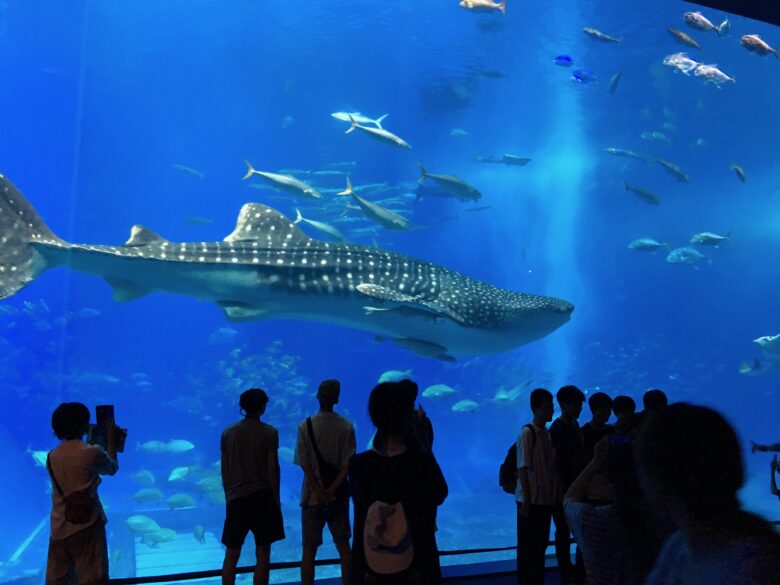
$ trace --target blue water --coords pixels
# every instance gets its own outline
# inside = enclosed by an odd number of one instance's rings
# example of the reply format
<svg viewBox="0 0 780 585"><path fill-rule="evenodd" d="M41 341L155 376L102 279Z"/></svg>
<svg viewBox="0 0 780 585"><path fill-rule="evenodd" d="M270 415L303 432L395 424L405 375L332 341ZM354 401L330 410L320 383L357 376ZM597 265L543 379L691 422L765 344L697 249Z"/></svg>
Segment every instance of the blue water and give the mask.
<svg viewBox="0 0 780 585"><path fill-rule="evenodd" d="M505 353L441 363L374 340L367 332L302 321L229 324L215 305L159 293L120 305L100 279L62 269L48 272L16 296L0 303L0 369L4 407L0 414L0 455L7 478L0 489L4 536L0 541L0 582L41 573L48 527L24 544L49 511L48 480L27 452L56 446L49 426L51 410L64 400L115 404L118 422L130 430L120 474L105 481L100 491L108 509L113 577L131 576L146 545L134 541L124 519L144 512L187 539L196 523L218 539L224 510L189 482L175 487L165 481L170 470L180 465L209 467L217 458L219 433L238 416L237 396L246 386L263 386L272 398L266 420L279 428L282 447L293 448L297 423L316 408L313 396L319 380L335 376L343 381L341 412L355 420L361 449L372 436L365 398L384 370L410 370L422 389L443 382L459 391L453 398L421 401L436 426L436 450L450 485L451 495L441 511L439 541L443 550L513 544L513 503L497 486L497 465L529 414L527 393L538 384L554 390L565 382L640 399L645 388L662 387L672 399L705 403L724 411L746 441L777 442L778 372L744 377L738 365L762 355L752 339L780 333L780 239L779 200L780 62L749 53L738 44L741 34L755 33L780 46L779 29L733 16L728 37L689 30L681 15L694 7L670 0L637 6L607 2L509 3L506 15L469 13L453 2L298 3L173 1L101 2L82 0L65 3L0 1L0 170L22 190L55 232L67 241L119 245L127 239L131 225L141 223L173 241L215 241L230 233L242 203L261 200L294 219L296 205L311 219L337 222L342 201L323 211L268 189L256 191L241 181L246 157L260 170L321 169L337 161L356 161L350 175L356 185L387 182L391 189L373 199L413 193L420 160L430 172L456 174L482 190L482 212L452 199L407 197L396 205L420 230L353 235L353 241L415 256L508 289L564 298L577 306L570 323L539 342ZM666 263L667 248L650 255L626 248L637 237L652 237L677 247L704 230L733 236L697 267ZM685 50L666 33L670 25L687 31L704 46L687 54L705 63L716 63L737 81L720 89L662 66L663 56ZM274 546L273 560L295 560L299 554L299 469L282 462L286 541ZM374 118L389 112L384 126L409 141L411 152L376 143L329 116L332 112L357 110ZM136 505L131 473L152 470L166 496L182 491L198 498L196 508L170 511L163 503ZM748 479L743 501L773 520L780 516L767 494L769 458L747 453ZM658 165L606 155L604 147L624 148L676 162L690 175L690 183L677 182ZM180 456L147 455L135 446L154 440L187 439L197 448ZM562 53L599 79L585 86L570 80L571 70L552 63ZM473 157L507 153L533 159L525 168L479 163ZM651 207L623 189L623 180L655 192L662 204ZM580 32L587 25L624 39L620 44L599 44ZM497 391L527 384L514 403L491 402ZM475 413L452 412L453 403L466 398L480 403ZM343 178L323 176L317 187L343 188ZM171 572L193 568L184 555L170 565ZM733 161L745 167L745 185L728 166ZM337 224L347 235L371 223ZM608 93L609 79L622 70L618 91ZM669 142L641 139L652 131L665 133ZM703 11L717 25L726 15ZM196 168L202 178L173 166Z"/></svg>

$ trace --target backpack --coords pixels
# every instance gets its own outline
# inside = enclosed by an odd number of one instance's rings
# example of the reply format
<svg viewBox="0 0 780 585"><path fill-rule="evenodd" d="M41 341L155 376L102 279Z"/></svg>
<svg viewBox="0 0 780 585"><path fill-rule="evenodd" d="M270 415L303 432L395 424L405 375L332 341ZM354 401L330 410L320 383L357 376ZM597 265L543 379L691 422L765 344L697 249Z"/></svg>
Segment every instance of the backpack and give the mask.
<svg viewBox="0 0 780 585"><path fill-rule="evenodd" d="M411 535L402 501L391 504L380 501L374 501L368 508L364 524L363 537L363 543L365 559L370 570L379 575L395 575L402 574L410 568L414 557L414 549Z"/></svg>
<svg viewBox="0 0 780 585"><path fill-rule="evenodd" d="M504 460L501 464L499 470L499 485L507 494L514 494L517 482L517 442L514 442L509 448ZM535 447L535 432L531 424L526 424L521 428L531 428L532 432L532 451Z"/></svg>
<svg viewBox="0 0 780 585"><path fill-rule="evenodd" d="M91 521L96 510L96 503L91 494L87 491L82 490L73 492L65 496L55 477L50 464L48 455L46 465L53 483L64 502L64 509L65 520L70 523L78 525L86 524Z"/></svg>

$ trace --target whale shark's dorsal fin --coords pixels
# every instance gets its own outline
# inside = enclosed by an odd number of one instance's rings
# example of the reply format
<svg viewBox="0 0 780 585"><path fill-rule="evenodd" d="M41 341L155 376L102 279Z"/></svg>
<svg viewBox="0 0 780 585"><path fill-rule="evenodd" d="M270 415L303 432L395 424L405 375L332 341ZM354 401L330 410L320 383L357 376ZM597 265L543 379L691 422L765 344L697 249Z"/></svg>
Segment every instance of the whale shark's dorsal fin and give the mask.
<svg viewBox="0 0 780 585"><path fill-rule="evenodd" d="M241 208L234 231L223 240L229 242L254 241L263 242L270 246L281 245L293 245L297 246L304 245L313 240L296 225L286 217L274 209L265 205L257 203L247 203Z"/></svg>
<svg viewBox="0 0 780 585"><path fill-rule="evenodd" d="M126 247L135 247L154 244L161 244L169 242L153 231L141 225L134 225L131 229L130 237L124 245Z"/></svg>

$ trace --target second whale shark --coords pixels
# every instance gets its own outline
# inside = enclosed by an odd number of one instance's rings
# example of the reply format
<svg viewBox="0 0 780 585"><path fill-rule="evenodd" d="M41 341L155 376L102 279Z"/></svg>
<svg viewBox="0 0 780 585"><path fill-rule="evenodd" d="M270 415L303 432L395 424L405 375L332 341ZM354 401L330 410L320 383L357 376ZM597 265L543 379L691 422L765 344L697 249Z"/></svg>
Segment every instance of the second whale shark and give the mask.
<svg viewBox="0 0 780 585"><path fill-rule="evenodd" d="M565 300L501 289L429 262L384 250L357 245L319 241L308 236L296 224L271 207L257 203L246 203L241 210L234 231L221 242L173 243L141 225L134 225L126 244L119 246L72 244L55 236L21 192L6 178L0 175L0 300L12 296L50 267L63 266L100 277L111 285L116 301L129 301L157 291L189 296L216 303L230 320L301 319L331 323L365 330L420 354L451 362L452 354L479 355L505 351L547 336L569 320L574 306Z"/></svg>

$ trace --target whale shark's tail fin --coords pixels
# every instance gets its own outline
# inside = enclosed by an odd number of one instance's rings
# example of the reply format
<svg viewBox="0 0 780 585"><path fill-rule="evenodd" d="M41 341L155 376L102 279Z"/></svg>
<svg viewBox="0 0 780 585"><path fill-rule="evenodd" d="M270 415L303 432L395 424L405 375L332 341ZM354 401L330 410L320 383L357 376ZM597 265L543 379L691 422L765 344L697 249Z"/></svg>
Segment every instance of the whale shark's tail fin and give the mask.
<svg viewBox="0 0 780 585"><path fill-rule="evenodd" d="M4 176L0 174L0 300L12 296L31 282L48 267L46 261L31 244L37 243L58 245L63 243L47 226L33 207L16 187Z"/></svg>

